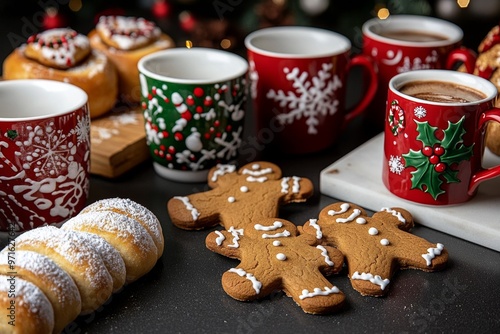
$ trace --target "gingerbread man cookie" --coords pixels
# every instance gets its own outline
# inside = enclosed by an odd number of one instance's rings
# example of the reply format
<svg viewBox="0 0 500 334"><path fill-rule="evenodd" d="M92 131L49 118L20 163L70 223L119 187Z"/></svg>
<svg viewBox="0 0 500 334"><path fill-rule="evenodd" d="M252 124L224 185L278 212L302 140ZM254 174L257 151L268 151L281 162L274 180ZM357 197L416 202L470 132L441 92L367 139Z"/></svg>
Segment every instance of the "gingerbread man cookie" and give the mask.
<svg viewBox="0 0 500 334"><path fill-rule="evenodd" d="M441 243L434 244L407 232L415 225L409 211L399 208L384 208L370 218L362 208L350 203L336 203L326 207L320 212L319 219L311 219L303 226L302 231L315 236L319 240L323 240L325 244L335 247L344 254L348 267L348 272L353 288L363 295L376 296L384 295L391 280L397 269L411 268L426 271L433 271L441 269L446 265L448 254Z"/></svg>
<svg viewBox="0 0 500 334"><path fill-rule="evenodd" d="M323 276L338 272L342 269L343 261L343 255L333 247L319 245L314 236L306 234L298 235L298 229L294 224L286 220L274 218L266 218L250 223L244 228L237 229L232 227L225 231L215 231L210 233L206 239L207 248L217 253L242 261L236 268L231 268L222 275L222 284L225 291L236 300L246 301L258 299L266 296L276 290L282 290L296 302L306 313L317 314L330 313L337 310L343 305L345 298L344 294Z"/></svg>
<svg viewBox="0 0 500 334"><path fill-rule="evenodd" d="M237 170L235 165L219 165L211 169L208 175L208 184L211 190L186 196L175 196L168 201L167 208L172 221L177 226L184 229L202 229L220 224L226 228L241 228L251 222L258 221L264 218L277 217L280 205L295 202L303 202L313 194L313 184L309 179L297 177L283 177L280 168L270 162L255 162L246 165Z"/></svg>

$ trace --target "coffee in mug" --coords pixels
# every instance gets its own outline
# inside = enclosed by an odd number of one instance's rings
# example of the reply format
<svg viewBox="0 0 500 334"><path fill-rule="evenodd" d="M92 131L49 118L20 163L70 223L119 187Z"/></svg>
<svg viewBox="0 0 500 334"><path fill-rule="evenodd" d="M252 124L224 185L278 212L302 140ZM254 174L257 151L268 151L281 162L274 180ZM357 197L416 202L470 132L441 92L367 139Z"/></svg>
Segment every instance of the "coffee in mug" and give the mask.
<svg viewBox="0 0 500 334"><path fill-rule="evenodd" d="M474 102L486 98L486 95L472 88L447 82L439 81L417 81L404 84L399 90L402 93L419 99L441 103L461 103Z"/></svg>

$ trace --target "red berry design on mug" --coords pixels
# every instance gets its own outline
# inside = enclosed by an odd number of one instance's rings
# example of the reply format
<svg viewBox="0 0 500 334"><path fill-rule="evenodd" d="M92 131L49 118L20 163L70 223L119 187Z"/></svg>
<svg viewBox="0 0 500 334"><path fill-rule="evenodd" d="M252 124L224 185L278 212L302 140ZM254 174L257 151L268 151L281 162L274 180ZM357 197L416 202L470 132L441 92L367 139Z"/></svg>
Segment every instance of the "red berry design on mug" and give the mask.
<svg viewBox="0 0 500 334"><path fill-rule="evenodd" d="M411 189L418 189L431 195L435 199L446 191L441 188L443 182L450 183L462 181L458 178L458 171L452 169L451 166L470 159L472 157L474 144L465 147L462 136L466 133L463 127L464 116L457 123L449 123L448 128L444 129L440 129L432 126L427 122L420 122L416 121L418 134L417 138L423 145L422 149L417 151L411 150L407 153L402 155L405 160L405 166L414 168L411 179L412 185ZM436 138L436 131L442 131L444 135L442 140Z"/></svg>

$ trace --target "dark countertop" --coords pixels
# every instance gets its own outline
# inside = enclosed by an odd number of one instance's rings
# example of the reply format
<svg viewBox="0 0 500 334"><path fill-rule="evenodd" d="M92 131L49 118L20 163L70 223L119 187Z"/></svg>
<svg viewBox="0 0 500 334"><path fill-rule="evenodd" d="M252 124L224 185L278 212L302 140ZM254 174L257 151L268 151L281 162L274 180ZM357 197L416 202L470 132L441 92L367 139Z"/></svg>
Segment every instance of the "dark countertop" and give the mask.
<svg viewBox="0 0 500 334"><path fill-rule="evenodd" d="M214 253L205 248L205 237L212 229L201 231L184 231L172 225L166 210L166 202L171 197L206 190L206 184L183 184L165 180L155 174L149 163L145 163L118 180L109 180L92 176L90 202L113 196L128 197L146 206L156 214L162 223L165 239L165 253L150 273L113 296L107 305L92 315L80 317L68 333L256 333L272 331L276 333L301 332L395 332L461 332L490 333L500 330L500 321L496 314L500 305L497 292L500 281L500 254L496 252L440 232L418 225L413 229L413 233L434 242L442 242L450 253L449 265L444 271L429 273L416 270L399 271L391 282L391 289L385 298L363 297L351 287L345 271L328 279L346 294L347 306L337 314L322 316L306 315L292 300L280 292L260 301L242 302L234 300L223 291L220 281L223 272L239 262ZM310 178L316 187L315 194L308 202L283 206L279 216L300 225L317 216L322 208L339 200L319 194L319 172L370 137L360 124L353 124L335 146L324 152L301 157L269 156L265 152L259 157L279 164L285 176L297 175Z"/></svg>

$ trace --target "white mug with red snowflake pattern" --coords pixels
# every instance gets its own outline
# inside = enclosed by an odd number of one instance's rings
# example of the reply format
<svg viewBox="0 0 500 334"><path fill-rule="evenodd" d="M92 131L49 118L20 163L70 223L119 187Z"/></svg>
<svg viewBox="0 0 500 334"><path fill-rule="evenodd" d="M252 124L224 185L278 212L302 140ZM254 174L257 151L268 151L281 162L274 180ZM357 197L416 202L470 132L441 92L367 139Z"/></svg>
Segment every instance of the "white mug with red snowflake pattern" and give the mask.
<svg viewBox="0 0 500 334"><path fill-rule="evenodd" d="M248 35L245 40L250 68L249 72L250 88L257 128L257 139L269 148L292 154L303 154L322 150L333 145L341 132L350 121L363 113L375 94L377 83L376 75L372 62L366 57L361 55L350 58L351 42L345 37L332 31L308 27L288 26L261 29ZM348 73L355 66L360 66L368 73L366 85L368 89L358 103L350 110L346 110L346 86Z"/></svg>
<svg viewBox="0 0 500 334"><path fill-rule="evenodd" d="M150 54L140 60L138 66L140 74L142 108L144 113L147 144L151 154L155 171L161 176L172 180L184 182L205 182L209 169L218 164L225 164L237 159L240 146L243 140L243 129L245 114L247 61L241 57L226 51L204 48L175 48Z"/></svg>
<svg viewBox="0 0 500 334"><path fill-rule="evenodd" d="M396 75L389 83L384 133L383 182L390 192L401 198L418 203L432 205L447 205L464 203L474 196L480 183L500 175L500 165L486 169L482 167L482 159L485 148L484 141L485 126L488 121L500 122L500 109L494 107L498 89L489 81L474 75L447 70L420 70Z"/></svg>
<svg viewBox="0 0 500 334"><path fill-rule="evenodd" d="M89 190L90 150L90 120L86 93L78 87L66 83L46 80L13 80L0 82L0 230L6 232L11 236L18 231L24 231L47 225L59 225L79 212L85 206Z"/></svg>

